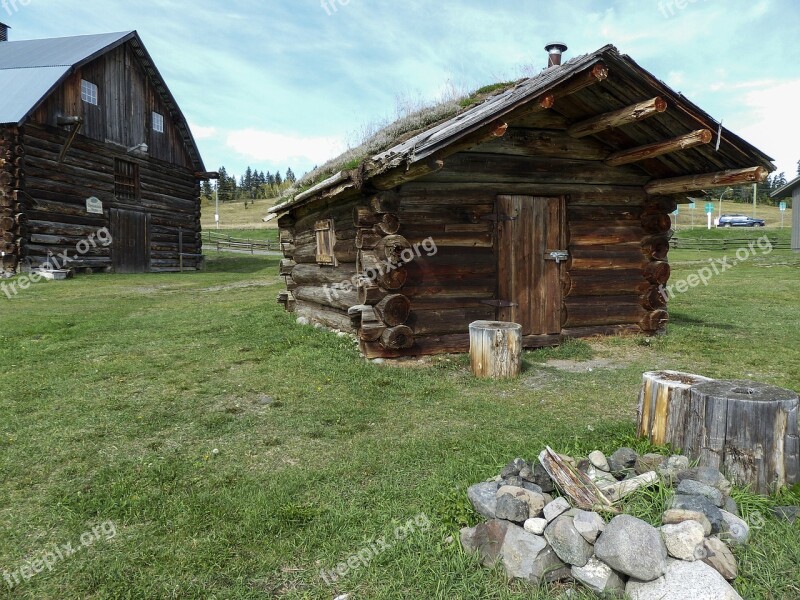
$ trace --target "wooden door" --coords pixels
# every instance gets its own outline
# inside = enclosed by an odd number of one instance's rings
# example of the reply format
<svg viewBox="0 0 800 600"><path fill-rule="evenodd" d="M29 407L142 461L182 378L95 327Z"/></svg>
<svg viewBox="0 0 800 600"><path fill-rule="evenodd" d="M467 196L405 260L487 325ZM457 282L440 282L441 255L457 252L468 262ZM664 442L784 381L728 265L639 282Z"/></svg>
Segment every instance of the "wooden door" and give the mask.
<svg viewBox="0 0 800 600"><path fill-rule="evenodd" d="M143 212L117 209L111 209L112 259L115 273L141 273L148 272L150 268L150 237L149 232L150 218L149 214Z"/></svg>
<svg viewBox="0 0 800 600"><path fill-rule="evenodd" d="M560 334L562 317L562 297L561 274L564 267L564 257L558 253L566 250L565 202L563 198L522 196L499 196L497 200L498 298L498 319L522 324L523 335L547 335Z"/></svg>

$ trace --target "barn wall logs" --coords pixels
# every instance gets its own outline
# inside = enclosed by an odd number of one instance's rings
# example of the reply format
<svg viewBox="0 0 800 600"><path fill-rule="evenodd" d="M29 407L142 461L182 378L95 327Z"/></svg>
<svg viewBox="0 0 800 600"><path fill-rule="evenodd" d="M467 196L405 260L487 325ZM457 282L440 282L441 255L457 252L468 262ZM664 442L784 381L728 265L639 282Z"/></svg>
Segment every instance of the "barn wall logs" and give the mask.
<svg viewBox="0 0 800 600"><path fill-rule="evenodd" d="M67 268L112 269L112 245L89 244L88 251L76 251L79 244L105 227L114 236L111 214L112 208L149 214L149 256L150 270L156 272L178 271L181 267L180 253L181 243L184 256L182 263L184 269L200 268L202 248L200 217L200 189L192 168L172 165L159 160L138 158L129 154L126 149L78 135L64 156L63 161L59 161L69 130L29 123L19 135L17 147L24 148L24 185L17 194L24 203L28 221L20 242L26 248L30 266L35 267L66 251L73 260ZM114 176L116 158L138 165L139 193L135 200L121 201L116 194ZM85 202L92 195L103 203L103 214L89 214Z"/></svg>
<svg viewBox="0 0 800 600"><path fill-rule="evenodd" d="M28 225L25 213L24 184L25 150L21 142L21 132L19 128L10 126L0 126L0 273L15 273L27 253L26 237Z"/></svg>

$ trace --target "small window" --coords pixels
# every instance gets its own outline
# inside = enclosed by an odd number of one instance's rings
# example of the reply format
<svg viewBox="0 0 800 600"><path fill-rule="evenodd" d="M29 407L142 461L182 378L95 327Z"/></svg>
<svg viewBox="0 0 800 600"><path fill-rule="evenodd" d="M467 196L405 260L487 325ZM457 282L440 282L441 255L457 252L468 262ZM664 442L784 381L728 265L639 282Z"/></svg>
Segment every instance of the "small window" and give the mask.
<svg viewBox="0 0 800 600"><path fill-rule="evenodd" d="M334 249L336 243L333 219L318 221L315 225L315 233L317 246L316 257L317 263L320 265L337 266Z"/></svg>
<svg viewBox="0 0 800 600"><path fill-rule="evenodd" d="M152 128L154 132L164 133L164 116L156 112L152 112Z"/></svg>
<svg viewBox="0 0 800 600"><path fill-rule="evenodd" d="M89 104L97 106L98 104L98 86L85 80L81 80L81 97L83 101Z"/></svg>
<svg viewBox="0 0 800 600"><path fill-rule="evenodd" d="M134 202L138 200L139 196L139 169L138 164L119 159L115 159L115 195L118 200L123 201Z"/></svg>

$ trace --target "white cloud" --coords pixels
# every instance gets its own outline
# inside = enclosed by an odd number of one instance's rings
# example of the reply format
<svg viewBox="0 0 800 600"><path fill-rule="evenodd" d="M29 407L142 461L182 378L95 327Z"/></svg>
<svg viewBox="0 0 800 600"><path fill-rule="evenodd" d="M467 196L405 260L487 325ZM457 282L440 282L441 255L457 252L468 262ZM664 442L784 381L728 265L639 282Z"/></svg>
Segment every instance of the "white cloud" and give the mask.
<svg viewBox="0 0 800 600"><path fill-rule="evenodd" d="M212 126L206 127L197 125L190 123L190 128L192 133L196 140L203 140L212 138L217 136L218 129Z"/></svg>
<svg viewBox="0 0 800 600"><path fill-rule="evenodd" d="M797 141L800 137L800 121L791 117L795 112L800 91L800 79L776 83L769 87L748 93L743 96L743 102L750 110L742 113L738 118L739 122L732 125L732 129L760 149L774 157L779 172L784 171L790 179L796 172L797 162L800 158L800 146Z"/></svg>
<svg viewBox="0 0 800 600"><path fill-rule="evenodd" d="M287 135L273 132L254 129L245 129L231 132L227 138L226 145L238 153L252 160L283 164L295 161L304 161L315 164L320 164L341 153L346 149L342 140L332 137L307 137Z"/></svg>

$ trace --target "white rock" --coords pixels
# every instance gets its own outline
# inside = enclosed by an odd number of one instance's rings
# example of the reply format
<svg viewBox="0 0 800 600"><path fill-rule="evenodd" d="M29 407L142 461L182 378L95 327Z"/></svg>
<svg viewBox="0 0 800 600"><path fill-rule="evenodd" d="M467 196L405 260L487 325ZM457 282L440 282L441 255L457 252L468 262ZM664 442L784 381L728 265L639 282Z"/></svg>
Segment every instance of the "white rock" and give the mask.
<svg viewBox="0 0 800 600"><path fill-rule="evenodd" d="M681 523L687 521L695 521L699 523L703 526L705 537L711 535L712 531L712 527L710 521L702 512L677 509L668 509L662 516L662 522L664 525Z"/></svg>
<svg viewBox="0 0 800 600"><path fill-rule="evenodd" d="M593 512L578 510L574 516L574 527L588 543L594 544L599 536L603 531L605 527L605 522L599 514Z"/></svg>
<svg viewBox="0 0 800 600"><path fill-rule="evenodd" d="M669 555L680 560L689 561L693 561L704 557L702 545L705 538L704 527L698 521L689 520L676 524L671 524L663 525L660 529L663 538Z"/></svg>
<svg viewBox="0 0 800 600"><path fill-rule="evenodd" d="M588 457L593 466L601 471L610 472L610 467L607 459L605 455L600 451L595 451L590 453Z"/></svg>
<svg viewBox="0 0 800 600"><path fill-rule="evenodd" d="M724 541L734 545L745 545L749 538L750 532L749 525L742 519L725 510L721 510L723 521L722 531L719 537Z"/></svg>
<svg viewBox="0 0 800 600"><path fill-rule="evenodd" d="M607 565L593 556L584 567L572 566L571 571L572 576L579 582L590 589L597 594L604 595L611 595L617 593L621 594L625 589L625 583L620 576Z"/></svg>
<svg viewBox="0 0 800 600"><path fill-rule="evenodd" d="M310 323L309 319L305 317L298 317L296 321L297 324L303 326L309 325Z"/></svg>
<svg viewBox="0 0 800 600"><path fill-rule="evenodd" d="M547 504L544 508L544 517L549 523L565 512L571 509L569 502L564 497L560 497Z"/></svg>
<svg viewBox="0 0 800 600"><path fill-rule="evenodd" d="M547 527L548 521L543 518L532 518L527 520L524 524L524 529L530 533L537 535L542 535Z"/></svg>
<svg viewBox="0 0 800 600"><path fill-rule="evenodd" d="M625 592L631 600L743 600L741 596L729 585L721 575L711 567L700 561L688 562L670 559L665 575L651 582L643 582L632 579L628 581Z"/></svg>

